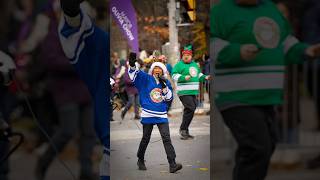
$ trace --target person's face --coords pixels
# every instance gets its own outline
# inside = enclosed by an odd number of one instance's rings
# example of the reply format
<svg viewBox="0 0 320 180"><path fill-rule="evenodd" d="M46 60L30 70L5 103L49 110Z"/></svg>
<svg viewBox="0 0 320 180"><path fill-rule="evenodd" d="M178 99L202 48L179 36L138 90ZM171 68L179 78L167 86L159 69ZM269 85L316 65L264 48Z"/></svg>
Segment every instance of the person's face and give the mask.
<svg viewBox="0 0 320 180"><path fill-rule="evenodd" d="M163 74L163 71L160 67L156 66L153 70L153 75L157 77L160 76L164 75Z"/></svg>
<svg viewBox="0 0 320 180"><path fill-rule="evenodd" d="M111 59L113 62L117 64L117 62L119 58L117 53L113 53Z"/></svg>
<svg viewBox="0 0 320 180"><path fill-rule="evenodd" d="M185 63L190 63L192 58L192 55L188 54L183 54L182 58Z"/></svg>
<svg viewBox="0 0 320 180"><path fill-rule="evenodd" d="M237 4L244 5L257 5L259 0L236 0Z"/></svg>

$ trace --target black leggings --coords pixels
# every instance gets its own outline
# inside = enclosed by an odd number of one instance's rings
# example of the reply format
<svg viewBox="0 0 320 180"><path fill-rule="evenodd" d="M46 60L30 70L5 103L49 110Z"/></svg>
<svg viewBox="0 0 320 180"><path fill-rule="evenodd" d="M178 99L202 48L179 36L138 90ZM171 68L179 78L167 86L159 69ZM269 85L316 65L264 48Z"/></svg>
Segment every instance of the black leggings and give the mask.
<svg viewBox="0 0 320 180"><path fill-rule="evenodd" d="M175 155L175 150L172 144L170 136L169 125L168 123L162 123L158 124L155 125L157 125L161 135L163 143L167 156L167 157L169 164L175 162L176 154ZM154 124L143 124L143 136L141 140L137 154L137 157L142 160L144 160L144 158L145 152L150 140Z"/></svg>

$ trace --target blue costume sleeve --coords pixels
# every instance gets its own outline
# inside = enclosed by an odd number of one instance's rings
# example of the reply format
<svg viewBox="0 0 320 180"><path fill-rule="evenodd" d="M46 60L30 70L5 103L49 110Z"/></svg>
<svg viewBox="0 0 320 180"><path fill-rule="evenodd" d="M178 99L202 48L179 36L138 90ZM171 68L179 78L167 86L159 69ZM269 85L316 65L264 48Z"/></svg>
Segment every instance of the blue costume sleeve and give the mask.
<svg viewBox="0 0 320 180"><path fill-rule="evenodd" d="M128 71L128 73L129 77L134 84L136 88L140 91L142 91L145 86L145 85L149 80L151 76L152 78L152 76L140 70L136 69L129 68Z"/></svg>
<svg viewBox="0 0 320 180"><path fill-rule="evenodd" d="M94 111L95 113L94 124L96 132L101 142L105 146L105 151L109 152L110 146L110 138L109 131L110 133L109 116L111 107L109 100L110 93L109 91L110 87L109 78L109 34L93 25L91 19L85 14L81 13L81 25L75 28L68 25L63 17L59 26L59 35L61 44L64 51L70 62L75 68L80 77L86 84L91 94L94 104Z"/></svg>

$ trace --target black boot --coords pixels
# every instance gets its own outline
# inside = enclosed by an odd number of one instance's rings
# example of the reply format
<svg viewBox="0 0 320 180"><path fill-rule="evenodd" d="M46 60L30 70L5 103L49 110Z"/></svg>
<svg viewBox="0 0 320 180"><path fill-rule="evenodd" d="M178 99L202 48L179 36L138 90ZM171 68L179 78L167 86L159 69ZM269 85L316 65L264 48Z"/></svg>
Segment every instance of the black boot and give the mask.
<svg viewBox="0 0 320 180"><path fill-rule="evenodd" d="M182 169L182 165L180 163L176 163L175 160L172 164L171 162L170 165L169 171L170 173L174 173L177 172L177 171Z"/></svg>
<svg viewBox="0 0 320 180"><path fill-rule="evenodd" d="M141 159L138 159L137 166L138 164L139 170L147 170L146 166L145 165L145 161Z"/></svg>
<svg viewBox="0 0 320 180"><path fill-rule="evenodd" d="M193 136L189 134L189 130L187 130L187 135L189 139L194 139L194 136Z"/></svg>
<svg viewBox="0 0 320 180"><path fill-rule="evenodd" d="M187 140L189 138L187 132L187 130L182 130L178 131L180 132L180 139L185 140Z"/></svg>

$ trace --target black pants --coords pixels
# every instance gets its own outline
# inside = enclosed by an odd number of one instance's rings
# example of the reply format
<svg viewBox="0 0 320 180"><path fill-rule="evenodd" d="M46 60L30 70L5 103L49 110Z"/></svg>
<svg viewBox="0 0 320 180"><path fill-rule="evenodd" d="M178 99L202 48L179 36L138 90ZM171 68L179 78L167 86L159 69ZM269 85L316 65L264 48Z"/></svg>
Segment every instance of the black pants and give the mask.
<svg viewBox="0 0 320 180"><path fill-rule="evenodd" d="M6 180L8 179L9 167L9 162L8 160L2 161L3 158L8 154L10 145L9 142L9 141L4 135L4 131L3 133L0 129L0 180ZM3 114L0 107L0 120L3 120L4 118Z"/></svg>
<svg viewBox="0 0 320 180"><path fill-rule="evenodd" d="M162 123L160 124L155 124L157 125L161 135L163 143L167 156L167 157L169 164L171 164L175 162L176 155L175 152L174 148L171 142L169 127L169 124L167 123ZM137 154L137 157L140 159L144 160L144 158L145 152L150 140L154 124L143 124L143 136L141 140Z"/></svg>
<svg viewBox="0 0 320 180"><path fill-rule="evenodd" d="M16 105L17 102L13 94L9 93L7 89L0 84L0 119L4 120L5 121L9 124L11 123L9 123L10 117L9 119L10 114ZM0 138L0 159L1 161L8 152L9 152L10 144L9 140L7 139L3 139L1 136ZM7 160L3 162L0 162L0 180L6 180L8 179L9 169L9 161Z"/></svg>
<svg viewBox="0 0 320 180"><path fill-rule="evenodd" d="M3 162L0 162L0 180L6 180L8 179L9 167L9 161L7 160ZM10 145L8 140L4 139L0 139L0 159L1 161L4 157L8 153Z"/></svg>
<svg viewBox="0 0 320 180"><path fill-rule="evenodd" d="M195 109L196 111L197 104L197 100L195 95L185 95L183 96L179 96L179 98L181 101L184 107L182 123L180 127L180 130L187 130L187 132L190 125L194 115Z"/></svg>
<svg viewBox="0 0 320 180"><path fill-rule="evenodd" d="M222 112L222 115L226 124L230 129L238 145L238 150L237 148L236 155L235 166L233 172L233 180L262 180L266 177L270 160L275 148L276 140L276 124L273 119L273 106L243 106L241 107L237 107L231 108Z"/></svg>

